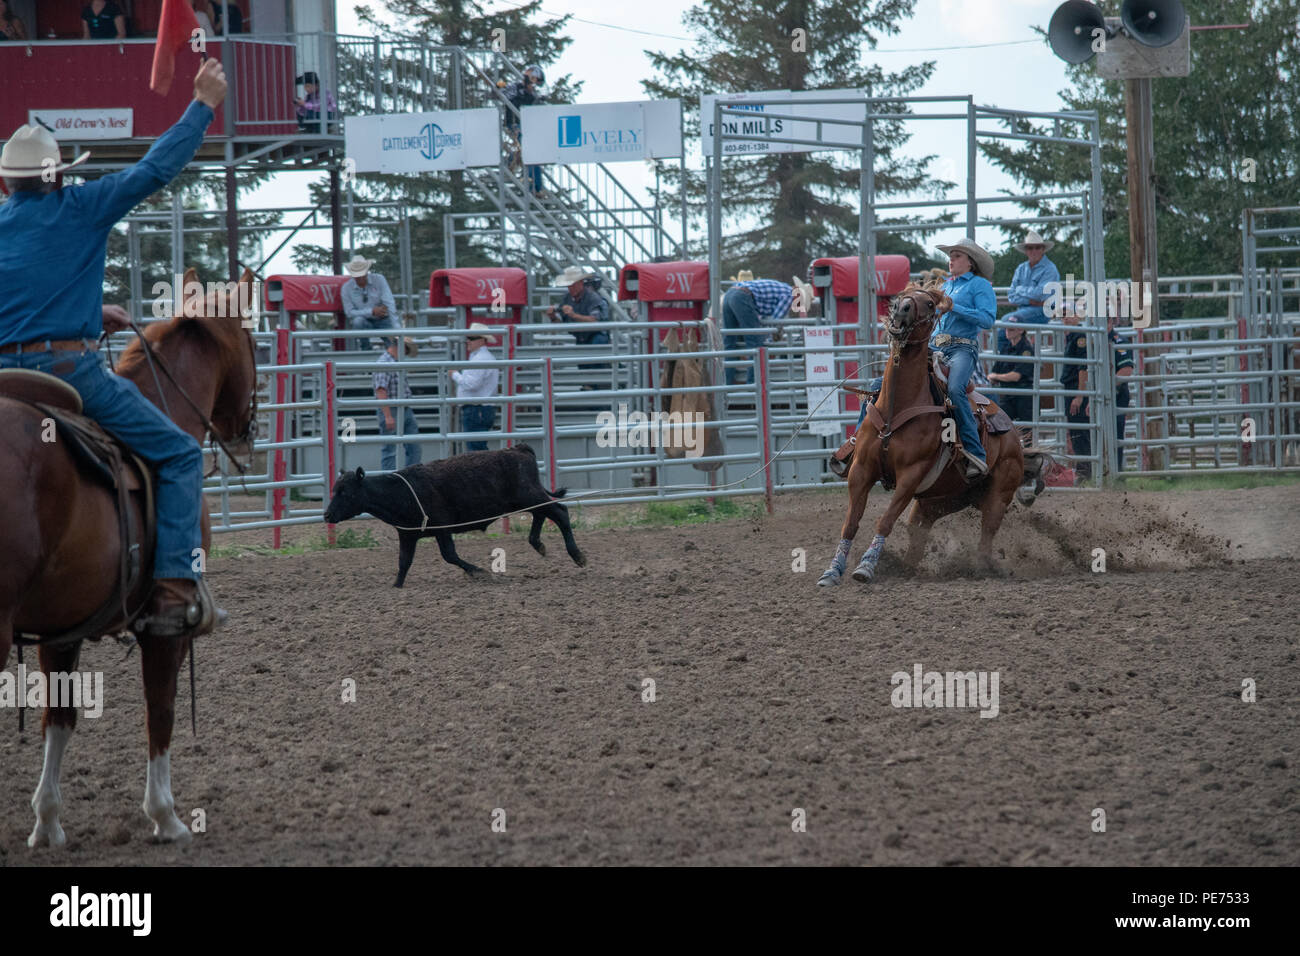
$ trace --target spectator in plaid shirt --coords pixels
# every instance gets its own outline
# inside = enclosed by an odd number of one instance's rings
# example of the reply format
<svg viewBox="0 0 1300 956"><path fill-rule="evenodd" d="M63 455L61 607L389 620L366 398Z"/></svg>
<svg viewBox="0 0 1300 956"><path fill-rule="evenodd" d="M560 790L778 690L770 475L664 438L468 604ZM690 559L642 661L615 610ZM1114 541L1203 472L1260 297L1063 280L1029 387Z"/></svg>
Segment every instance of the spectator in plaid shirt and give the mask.
<svg viewBox="0 0 1300 956"><path fill-rule="evenodd" d="M770 323L784 318L793 306L801 313L806 313L812 298L812 288L795 277L796 287L771 279L754 279L751 271L741 270L738 274L738 280L724 296L722 302L725 349L754 349L762 346L765 336L763 330L756 334L732 334L732 330L761 330L763 322ZM729 365L725 374L728 385L753 383L753 364L744 369ZM742 373L746 376L745 381L739 381ZM781 336L777 328L776 339Z"/></svg>
<svg viewBox="0 0 1300 956"><path fill-rule="evenodd" d="M395 396L399 390L400 377L396 368L398 339L394 338L384 338L386 349L379 358L380 368L372 377L376 397L381 403ZM394 406L382 404L377 411L381 436L395 434L397 422ZM411 406L403 406L397 409L403 417L403 436L418 436L418 424ZM381 450L381 468L386 471L396 470L396 444L385 444ZM421 448L415 441L404 441L406 467L421 463ZM405 346L408 357L417 353L414 341L406 338ZM404 384L400 390L402 399L412 398L409 385Z"/></svg>

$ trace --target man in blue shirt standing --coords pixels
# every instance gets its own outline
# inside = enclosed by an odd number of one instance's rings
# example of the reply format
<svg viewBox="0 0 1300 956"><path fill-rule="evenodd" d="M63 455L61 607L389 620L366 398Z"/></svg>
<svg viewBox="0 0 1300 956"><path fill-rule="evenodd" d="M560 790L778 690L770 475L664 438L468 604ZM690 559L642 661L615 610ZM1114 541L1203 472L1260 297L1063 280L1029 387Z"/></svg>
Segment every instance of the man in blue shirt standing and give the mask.
<svg viewBox="0 0 1300 956"><path fill-rule="evenodd" d="M1046 284L1060 281L1059 270L1045 254L1054 246L1054 242L1044 240L1036 231L1030 230L1023 242L1014 247L1026 256L1026 260L1017 267L1007 293L1008 302L1018 307L1003 319L1015 318L1018 323L1045 324L1051 319L1043 307L1048 295L1045 289ZM998 351L1004 351L1007 340L1006 329L998 329Z"/></svg>
<svg viewBox="0 0 1300 956"><path fill-rule="evenodd" d="M60 172L86 160L88 152L71 163L62 163L57 141L42 127L21 126L6 143L0 158L0 175L11 198L0 207L0 340L0 368L25 368L59 376L80 393L85 413L155 467L157 479L157 522L153 597L145 624L149 635L177 637L210 631L220 616L193 565L202 541L200 523L203 455L198 443L141 394L133 383L107 371L95 350L106 321L102 303L107 238L114 225L139 203L171 182L194 156L228 88L221 63L209 57L195 77L195 98L178 122L156 141L140 162L121 171L75 187L63 187ZM118 317L110 319L109 332L126 326Z"/></svg>
<svg viewBox="0 0 1300 956"><path fill-rule="evenodd" d="M959 429L964 454L967 459L966 477L975 478L987 474L986 454L979 437L973 411L966 397L966 387L978 361L978 332L993 327L996 313L996 297L990 279L993 272L993 261L990 254L970 238L963 238L955 244L938 246L950 259L950 276L941 289L952 301L951 309L941 315L930 341L931 348L942 352L948 364L948 390Z"/></svg>

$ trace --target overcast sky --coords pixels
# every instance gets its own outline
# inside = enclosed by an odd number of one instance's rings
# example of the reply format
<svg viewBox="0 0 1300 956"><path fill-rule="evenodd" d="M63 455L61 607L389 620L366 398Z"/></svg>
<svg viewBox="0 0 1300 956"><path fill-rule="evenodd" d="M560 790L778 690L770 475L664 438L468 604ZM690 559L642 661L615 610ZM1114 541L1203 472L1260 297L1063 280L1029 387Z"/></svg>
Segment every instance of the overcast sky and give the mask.
<svg viewBox="0 0 1300 956"><path fill-rule="evenodd" d="M1031 29L1033 25L1045 26L1057 4L1049 0L917 0L915 16L903 23L899 35L882 38L879 50L868 54L890 72L917 60L936 60L933 78L919 93L923 95L973 95L977 104L1017 109L1052 110L1061 108L1058 92L1066 87L1064 66ZM674 51L689 46L681 15L693 5L684 0L548 0L543 7L550 15L573 14L568 30L574 41L556 68L584 81L583 103L643 99L639 82L653 72L645 50ZM934 175L958 182L957 194L964 194L965 146L964 124L933 121L910 124L916 133L906 152L911 155L937 154ZM289 173L253 194L249 206L305 204L307 183L320 174ZM991 195L1013 184L998 171L981 161L976 178L980 195ZM616 174L633 186L653 180L643 163L625 163L614 166ZM365 34L356 20L354 3L342 0L337 4L340 33ZM272 271L293 271L286 248L270 265ZM328 231L301 234L307 242L326 243ZM998 234L992 230L980 232L979 239L1001 245ZM500 0L499 9L514 5Z"/></svg>

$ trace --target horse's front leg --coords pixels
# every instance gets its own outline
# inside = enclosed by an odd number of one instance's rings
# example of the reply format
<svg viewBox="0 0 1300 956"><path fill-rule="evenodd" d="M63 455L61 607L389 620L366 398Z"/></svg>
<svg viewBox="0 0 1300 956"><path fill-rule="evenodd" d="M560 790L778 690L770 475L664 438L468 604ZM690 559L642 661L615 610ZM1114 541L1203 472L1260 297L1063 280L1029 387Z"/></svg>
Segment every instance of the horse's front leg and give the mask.
<svg viewBox="0 0 1300 956"><path fill-rule="evenodd" d="M29 847L45 846L58 847L66 844L66 836L59 820L63 803L60 786L61 766L64 753L75 729L76 711L72 706L55 706L54 694L56 686L67 688L68 680L64 677L52 682L50 674L71 675L76 671L80 648L79 644L73 647L57 649L40 648L39 659L47 693L47 701L42 721L44 746L42 772L31 802L37 820L27 842Z"/></svg>
<svg viewBox="0 0 1300 956"><path fill-rule="evenodd" d="M146 700L149 754L143 810L155 824L154 837L161 842L189 843L192 838L191 831L176 817L170 779L170 747L173 731L177 677L186 652L190 650L190 638L142 637L139 642Z"/></svg>
<svg viewBox="0 0 1300 956"><path fill-rule="evenodd" d="M865 583L873 579L887 538L897 520L913 499L913 495L920 484L926 465L923 461L901 472L891 500L884 513L877 521L872 541L852 575L854 580Z"/></svg>
<svg viewBox="0 0 1300 956"><path fill-rule="evenodd" d="M848 478L850 503L841 531L841 538L834 557L830 565L818 581L818 586L824 587L837 585L845 572L850 551L864 512L870 490L874 485L878 477L875 461L875 448L868 450L860 436Z"/></svg>

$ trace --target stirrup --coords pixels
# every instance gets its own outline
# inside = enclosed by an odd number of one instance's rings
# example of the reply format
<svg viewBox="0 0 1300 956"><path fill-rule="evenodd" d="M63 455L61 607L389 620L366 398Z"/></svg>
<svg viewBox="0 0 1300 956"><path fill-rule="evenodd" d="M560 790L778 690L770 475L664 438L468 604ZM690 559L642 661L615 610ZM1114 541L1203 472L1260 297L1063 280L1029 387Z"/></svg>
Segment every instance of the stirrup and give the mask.
<svg viewBox="0 0 1300 956"><path fill-rule="evenodd" d="M133 627L137 634L144 636L178 638L186 636L196 636L214 631L223 625L228 617L227 611L216 607L205 581L201 578L196 581L195 599L187 605L175 605L166 614L142 616L135 621Z"/></svg>
<svg viewBox="0 0 1300 956"><path fill-rule="evenodd" d="M961 451L966 460L965 477L969 480L977 480L986 476L989 472L989 468L986 461L978 458L964 448Z"/></svg>
<svg viewBox="0 0 1300 956"><path fill-rule="evenodd" d="M828 459L828 469L837 477L843 478L847 475L852 459L856 444L856 434L841 445Z"/></svg>

